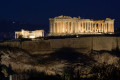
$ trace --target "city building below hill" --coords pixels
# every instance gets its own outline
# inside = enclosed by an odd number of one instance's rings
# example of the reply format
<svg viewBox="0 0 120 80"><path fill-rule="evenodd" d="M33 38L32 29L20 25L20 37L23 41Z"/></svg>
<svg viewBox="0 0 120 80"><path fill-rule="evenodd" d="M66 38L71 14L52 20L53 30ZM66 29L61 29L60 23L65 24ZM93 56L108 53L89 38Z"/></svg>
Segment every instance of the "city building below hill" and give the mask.
<svg viewBox="0 0 120 80"><path fill-rule="evenodd" d="M21 29L23 30L19 31L16 31L15 34L15 39L22 38L30 38L31 39L40 37L44 37L44 30L40 30L30 31Z"/></svg>

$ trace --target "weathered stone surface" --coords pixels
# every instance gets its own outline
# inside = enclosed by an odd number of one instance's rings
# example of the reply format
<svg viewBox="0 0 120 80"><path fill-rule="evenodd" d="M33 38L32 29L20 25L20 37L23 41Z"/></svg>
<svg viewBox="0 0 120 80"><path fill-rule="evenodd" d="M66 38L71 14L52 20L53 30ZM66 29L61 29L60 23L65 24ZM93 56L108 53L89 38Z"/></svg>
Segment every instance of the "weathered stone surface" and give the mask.
<svg viewBox="0 0 120 80"><path fill-rule="evenodd" d="M62 48L68 47L66 48L72 48L79 52L83 52L88 53L90 50L91 52L91 49L99 51L102 50L110 51L114 49L119 48L120 50L120 37L104 37L100 36L102 37L84 37L74 38L58 39L50 39L46 40L32 41L16 42L6 42L0 43L0 45L8 46L13 47L17 47L25 50L31 53L32 54L36 53L34 54L40 53L38 54L43 54L47 53L45 54L51 53Z"/></svg>
<svg viewBox="0 0 120 80"><path fill-rule="evenodd" d="M50 22L50 31L49 35L52 36L57 36L62 35L60 36L65 35L71 35L76 34L74 35L79 34L108 34L106 33L113 34L114 32L114 19L106 18L106 20L99 20L87 19L83 19L79 17L77 18L78 17L73 17L73 18L69 16L60 16L53 18L49 18Z"/></svg>

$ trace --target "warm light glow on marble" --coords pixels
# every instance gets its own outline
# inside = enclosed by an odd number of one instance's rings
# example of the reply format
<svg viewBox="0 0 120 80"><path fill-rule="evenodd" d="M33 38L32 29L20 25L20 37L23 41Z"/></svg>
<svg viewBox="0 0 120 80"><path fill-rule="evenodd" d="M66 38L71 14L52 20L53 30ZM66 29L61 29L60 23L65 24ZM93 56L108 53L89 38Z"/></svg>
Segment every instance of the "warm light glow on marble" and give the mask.
<svg viewBox="0 0 120 80"><path fill-rule="evenodd" d="M48 35L54 35L52 36L61 35L67 35L82 34L104 34L108 33L109 34L113 34L114 32L114 19L106 18L106 20L97 20L87 19L83 19L79 17L77 18L78 17L73 17L73 18L69 16L59 16L57 17L48 19L50 20L50 34Z"/></svg>
<svg viewBox="0 0 120 80"><path fill-rule="evenodd" d="M19 36L22 36L24 38L31 38L44 37L44 30L39 30L31 31L27 31L22 29L21 31L16 31L15 34L15 39L19 38Z"/></svg>

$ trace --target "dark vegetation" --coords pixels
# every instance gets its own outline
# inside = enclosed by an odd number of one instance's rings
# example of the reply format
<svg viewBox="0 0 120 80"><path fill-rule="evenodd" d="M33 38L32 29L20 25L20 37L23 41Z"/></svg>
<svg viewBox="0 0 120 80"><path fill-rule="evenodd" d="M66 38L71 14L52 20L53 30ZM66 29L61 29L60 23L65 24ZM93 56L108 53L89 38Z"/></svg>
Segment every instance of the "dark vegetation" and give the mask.
<svg viewBox="0 0 120 80"><path fill-rule="evenodd" d="M8 75L14 75L19 76L19 79L24 80L120 80L120 67L116 67L116 66L104 63L100 65L96 65L92 67L89 74L82 74L79 70L76 72L74 71L75 67L73 66L72 65L72 64L77 63L81 63L80 67L81 65L82 67L89 66L90 66L96 62L96 61L91 57L97 53L100 54L104 54L102 53L106 52L114 56L120 57L119 52L120 54L119 48L114 49L116 50L110 51L93 51L89 53L92 55L85 55L81 53L76 52L74 49L68 48L63 48L51 54L39 55L33 55L27 54L33 57L31 58L35 58L38 61L37 64L49 64L55 61L65 60L65 61L69 62L69 66L65 67L64 68L64 73L63 71L62 75L57 74L55 75L48 75L43 72L39 72L35 70L30 70L23 72L18 71L18 72L13 71L10 65L9 66L9 67L4 66L6 65L0 65L0 80L8 80L8 77L5 77L5 74L1 72L3 71L1 70L5 69L7 71ZM10 51L23 50L18 48L5 47L2 46L1 45L0 50L7 50L9 49ZM49 57L44 58L42 57L47 56ZM19 72L21 73L18 73ZM23 76L20 76L21 75Z"/></svg>
<svg viewBox="0 0 120 80"><path fill-rule="evenodd" d="M75 72L74 74L73 68L69 67L65 68L64 73L61 75L56 74L58 75L47 75L43 72L38 72L34 70L29 71L25 72L21 73L23 74L14 73L13 76L14 74L17 75L20 80L120 80L120 69L117 68L112 65L105 65L105 64L101 66L96 66L91 69L91 73L89 73L93 75L93 76L86 78L88 77L84 78L80 76L82 76L79 72L78 70L77 75ZM8 77L5 77L3 73L1 71L0 74L0 80L8 80ZM7 72L10 74L12 73Z"/></svg>

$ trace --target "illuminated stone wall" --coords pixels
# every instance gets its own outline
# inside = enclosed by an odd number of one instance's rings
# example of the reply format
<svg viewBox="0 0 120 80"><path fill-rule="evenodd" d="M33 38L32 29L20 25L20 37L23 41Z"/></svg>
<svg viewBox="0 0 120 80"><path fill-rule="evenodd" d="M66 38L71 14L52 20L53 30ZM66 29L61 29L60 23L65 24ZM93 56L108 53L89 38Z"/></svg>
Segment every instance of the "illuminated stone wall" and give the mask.
<svg viewBox="0 0 120 80"><path fill-rule="evenodd" d="M58 35L67 35L82 34L104 34L108 33L110 34L114 33L114 19L106 18L106 20L97 20L87 19L83 19L80 17L76 18L78 17L72 17L74 18L67 16L59 16L57 17L48 19L50 20L50 34L48 35L55 35L53 36Z"/></svg>
<svg viewBox="0 0 120 80"><path fill-rule="evenodd" d="M6 42L0 43L0 47L2 45L4 46L17 47L25 50L31 53L32 54L49 54L54 53L54 52L59 50L63 48L69 48L73 49L78 52L84 53L88 53L92 50L101 51L101 50L105 51L103 50L107 51L116 50L114 49L119 48L120 51L120 37L104 37L100 36L102 37L89 37L73 38L57 39L40 40L29 41L17 42L19 41L10 42Z"/></svg>
<svg viewBox="0 0 120 80"><path fill-rule="evenodd" d="M22 29L23 30L15 32L15 39L19 38L21 36L24 38L31 38L44 37L44 30L40 30L30 31L26 31Z"/></svg>

